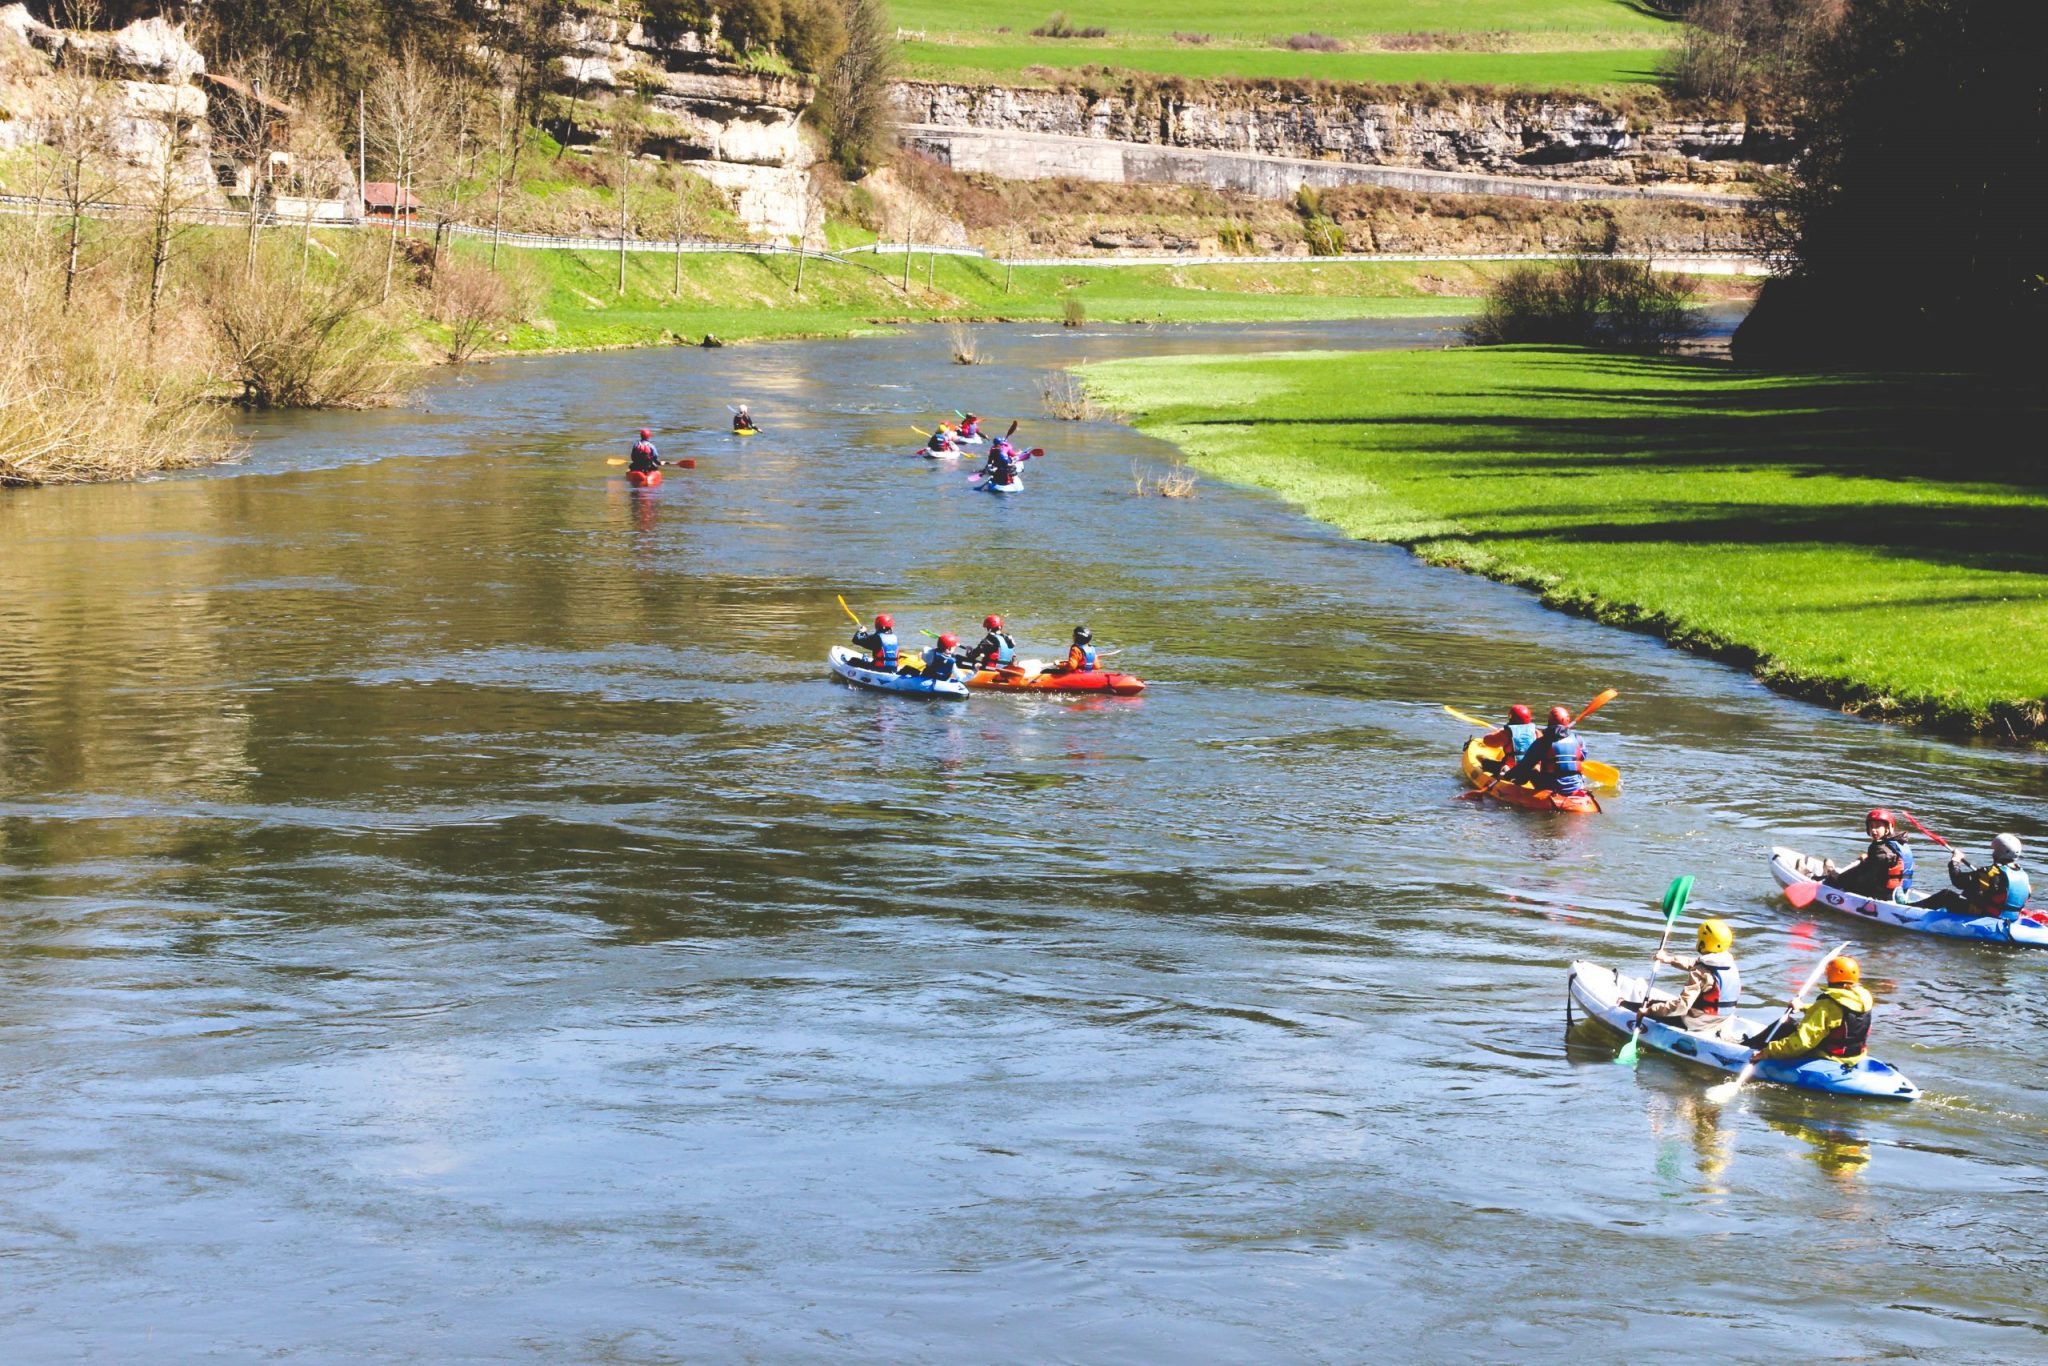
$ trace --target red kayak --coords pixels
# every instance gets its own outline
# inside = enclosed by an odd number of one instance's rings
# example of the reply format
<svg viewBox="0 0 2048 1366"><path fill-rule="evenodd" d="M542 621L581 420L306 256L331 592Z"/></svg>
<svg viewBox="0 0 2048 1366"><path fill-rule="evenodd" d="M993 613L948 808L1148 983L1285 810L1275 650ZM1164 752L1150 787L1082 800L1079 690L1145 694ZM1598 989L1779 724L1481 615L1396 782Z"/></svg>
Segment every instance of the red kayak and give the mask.
<svg viewBox="0 0 2048 1366"><path fill-rule="evenodd" d="M663 472L658 468L650 471L628 470L627 479L632 486L650 488L657 487L663 482Z"/></svg>
<svg viewBox="0 0 2048 1366"><path fill-rule="evenodd" d="M1047 670L1033 674L1018 670L985 670L977 672L965 680L971 689L1031 691L1106 692L1122 696L1136 695L1144 690L1146 684L1136 676L1099 670L1077 671Z"/></svg>

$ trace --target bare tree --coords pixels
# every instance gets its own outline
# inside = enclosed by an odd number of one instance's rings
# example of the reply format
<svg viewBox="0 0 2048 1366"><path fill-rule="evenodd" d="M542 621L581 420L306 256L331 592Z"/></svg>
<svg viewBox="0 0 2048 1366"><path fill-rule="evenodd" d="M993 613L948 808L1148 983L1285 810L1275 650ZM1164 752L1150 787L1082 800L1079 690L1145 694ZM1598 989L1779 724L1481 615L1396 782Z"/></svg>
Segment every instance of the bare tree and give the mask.
<svg viewBox="0 0 2048 1366"><path fill-rule="evenodd" d="M394 221L387 246L380 302L388 301L391 290L400 227L409 227L413 188L441 133L443 110L442 82L417 49L408 43L375 83L370 103L369 140L377 152L381 168L391 177L394 188Z"/></svg>
<svg viewBox="0 0 2048 1366"><path fill-rule="evenodd" d="M682 283L684 248L696 224L697 214L694 190L699 182L693 173L676 167L669 182L674 193L670 203L670 224L674 243L672 284L671 291L673 297L680 297Z"/></svg>
<svg viewBox="0 0 2048 1366"><path fill-rule="evenodd" d="M61 69L54 80L47 128L57 188L66 212L66 247L63 263L62 309L69 311L79 275L86 220L118 184L113 169L113 125L116 111L114 89L76 48L67 44ZM82 0L66 13L66 22L82 28L97 19L97 7Z"/></svg>
<svg viewBox="0 0 2048 1366"><path fill-rule="evenodd" d="M815 178L807 174L805 178L798 238L798 262L795 285L795 296L801 298L809 244L813 234L822 230L825 214L824 193Z"/></svg>
<svg viewBox="0 0 2048 1366"><path fill-rule="evenodd" d="M619 212L619 233L617 290L622 297L626 291L627 243L630 226L630 208L635 158L645 135L648 108L637 97L618 97L613 100L608 111L611 121L611 137Z"/></svg>
<svg viewBox="0 0 2048 1366"><path fill-rule="evenodd" d="M180 172L189 139L198 121L180 109L173 97L151 116L161 129L160 153L148 179L150 219L150 270L146 307L147 350L153 354L159 323L159 311L175 243L191 226L180 222L180 211L200 199L203 192L182 178Z"/></svg>

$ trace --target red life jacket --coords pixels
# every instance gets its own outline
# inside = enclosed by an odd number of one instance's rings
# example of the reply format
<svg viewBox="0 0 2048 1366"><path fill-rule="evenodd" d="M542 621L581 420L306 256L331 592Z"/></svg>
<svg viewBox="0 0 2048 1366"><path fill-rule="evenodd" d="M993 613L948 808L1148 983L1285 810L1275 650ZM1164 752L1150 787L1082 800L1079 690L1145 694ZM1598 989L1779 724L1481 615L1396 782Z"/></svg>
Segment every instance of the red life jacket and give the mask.
<svg viewBox="0 0 2048 1366"><path fill-rule="evenodd" d="M1822 1055L1835 1058L1857 1057L1866 1052L1872 1012L1867 1010L1854 1010L1834 989L1825 993L1833 999L1842 1012L1842 1018L1822 1039L1819 1050Z"/></svg>

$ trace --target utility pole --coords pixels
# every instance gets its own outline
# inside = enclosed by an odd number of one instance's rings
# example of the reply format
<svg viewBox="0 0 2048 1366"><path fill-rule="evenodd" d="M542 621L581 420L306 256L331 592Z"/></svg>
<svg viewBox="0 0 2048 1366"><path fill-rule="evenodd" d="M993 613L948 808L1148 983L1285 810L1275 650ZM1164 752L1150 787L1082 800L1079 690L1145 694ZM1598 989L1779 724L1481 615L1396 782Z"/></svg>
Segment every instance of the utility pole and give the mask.
<svg viewBox="0 0 2048 1366"><path fill-rule="evenodd" d="M366 212L365 188L366 178L366 137L365 92L359 89L358 98L358 169L357 216L360 220Z"/></svg>

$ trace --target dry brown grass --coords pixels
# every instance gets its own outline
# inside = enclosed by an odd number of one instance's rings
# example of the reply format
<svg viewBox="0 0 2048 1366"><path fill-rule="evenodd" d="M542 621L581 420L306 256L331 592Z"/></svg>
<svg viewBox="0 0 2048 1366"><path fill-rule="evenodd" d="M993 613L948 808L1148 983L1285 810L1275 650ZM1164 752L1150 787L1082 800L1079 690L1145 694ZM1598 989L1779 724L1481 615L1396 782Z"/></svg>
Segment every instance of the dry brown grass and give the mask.
<svg viewBox="0 0 2048 1366"><path fill-rule="evenodd" d="M295 265L270 252L260 254L253 274L247 273L244 260L222 253L205 264L204 304L225 376L242 386L242 402L251 407L370 407L392 402L398 395L399 372L391 358L391 334L375 313L382 272L368 243L351 243L326 279L300 284Z"/></svg>
<svg viewBox="0 0 2048 1366"><path fill-rule="evenodd" d="M1182 461L1176 460L1162 473L1148 475L1145 467L1134 460L1132 467L1135 494L1140 497L1157 496L1172 499L1190 498L1195 496L1199 477Z"/></svg>
<svg viewBox="0 0 2048 1366"><path fill-rule="evenodd" d="M433 316L449 329L445 352L449 363L465 363L503 325L522 311L513 287L501 274L482 261L449 256L434 273L431 300Z"/></svg>
<svg viewBox="0 0 2048 1366"><path fill-rule="evenodd" d="M1089 420L1101 415L1082 384L1071 372L1058 371L1042 376L1039 385L1041 398L1046 411L1057 419L1073 421Z"/></svg>
<svg viewBox="0 0 2048 1366"><path fill-rule="evenodd" d="M952 360L957 364L971 366L981 363L978 339L970 328L960 323L949 323L946 330Z"/></svg>
<svg viewBox="0 0 2048 1366"><path fill-rule="evenodd" d="M210 381L195 347L177 335L160 339L154 359L146 357L140 318L132 317L113 273L82 288L68 317L62 311L63 262L60 244L48 232L23 219L0 224L0 385L0 485L30 485L134 478L151 471L212 463L235 452L226 415L209 394Z"/></svg>

